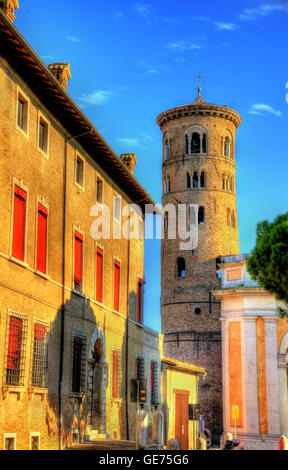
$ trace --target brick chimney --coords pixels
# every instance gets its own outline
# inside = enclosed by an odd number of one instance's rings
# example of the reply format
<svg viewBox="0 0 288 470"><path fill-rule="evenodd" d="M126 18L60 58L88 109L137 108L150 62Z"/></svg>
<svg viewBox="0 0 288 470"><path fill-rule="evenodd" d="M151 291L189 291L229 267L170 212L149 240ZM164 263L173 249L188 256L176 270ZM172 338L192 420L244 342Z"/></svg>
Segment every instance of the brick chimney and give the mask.
<svg viewBox="0 0 288 470"><path fill-rule="evenodd" d="M0 0L0 9L2 10L12 23L14 22L15 18L15 10L20 8L19 7L18 0Z"/></svg>
<svg viewBox="0 0 288 470"><path fill-rule="evenodd" d="M65 90L67 90L68 86L68 80L71 79L70 64L66 63L55 63L53 64L48 65L49 69Z"/></svg>
<svg viewBox="0 0 288 470"><path fill-rule="evenodd" d="M120 158L122 161L128 168L132 174L134 174L135 166L137 163L136 154L132 153L126 153L120 155Z"/></svg>

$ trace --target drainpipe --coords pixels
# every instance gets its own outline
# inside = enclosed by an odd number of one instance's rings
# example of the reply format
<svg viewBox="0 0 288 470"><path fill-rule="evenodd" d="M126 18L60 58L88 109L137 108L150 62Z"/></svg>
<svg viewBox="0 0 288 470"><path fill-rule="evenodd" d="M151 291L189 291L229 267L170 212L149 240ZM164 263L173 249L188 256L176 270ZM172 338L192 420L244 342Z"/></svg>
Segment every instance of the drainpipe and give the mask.
<svg viewBox="0 0 288 470"><path fill-rule="evenodd" d="M59 411L59 450L62 450L63 444L62 436L63 432L63 370L64 356L65 324L65 278L66 258L65 254L66 244L66 211L67 189L67 171L68 149L68 141L88 134L92 131L90 129L89 131L78 135L69 137L65 139L64 164L63 187L63 221L62 244L62 282L63 286L62 291L61 323L60 340L59 376L58 391L59 403L58 401Z"/></svg>
<svg viewBox="0 0 288 470"><path fill-rule="evenodd" d="M126 388L125 392L126 398L126 421L127 439L129 442L130 438L130 433L129 410L129 397L128 393L129 387L128 388L129 382L128 369L129 347L129 299L130 291L129 293L130 269L130 237L129 235L128 241L128 248L127 263L128 267L127 280L127 309L126 332L126 381L125 388ZM130 235L130 223L129 225L129 233Z"/></svg>

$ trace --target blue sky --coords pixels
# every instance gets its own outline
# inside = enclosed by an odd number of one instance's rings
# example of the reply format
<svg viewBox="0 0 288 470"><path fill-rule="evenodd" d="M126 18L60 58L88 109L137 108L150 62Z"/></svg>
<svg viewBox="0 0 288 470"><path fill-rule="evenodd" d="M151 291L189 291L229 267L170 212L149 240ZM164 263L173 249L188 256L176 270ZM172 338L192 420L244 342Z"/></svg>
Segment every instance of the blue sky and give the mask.
<svg viewBox="0 0 288 470"><path fill-rule="evenodd" d="M287 211L288 192L287 185L288 164L287 125L288 99L286 100L288 77L287 43L288 35L288 1L274 0L205 0L201 2L192 0L122 1L89 2L49 0L19 0L20 6L15 24L46 64L61 61L71 63L72 80L69 85L69 93L117 153L136 152L138 162L135 175L156 201L161 203L161 134L155 119L162 111L193 101L197 91L196 74L203 74L202 93L206 101L221 105L229 105L241 114L243 122L237 133L236 149L238 214L241 252L248 252L254 247L256 223L264 219L273 220L277 215ZM145 273L147 278L145 301L145 323L155 329L160 329L160 242L147 240L145 247Z"/></svg>

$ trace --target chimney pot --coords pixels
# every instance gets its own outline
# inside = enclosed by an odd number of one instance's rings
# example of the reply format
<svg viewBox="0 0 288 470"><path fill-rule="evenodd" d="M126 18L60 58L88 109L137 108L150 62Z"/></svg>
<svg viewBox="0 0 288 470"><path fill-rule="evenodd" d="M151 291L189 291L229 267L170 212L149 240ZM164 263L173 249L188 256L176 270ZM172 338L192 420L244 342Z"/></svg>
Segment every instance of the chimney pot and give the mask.
<svg viewBox="0 0 288 470"><path fill-rule="evenodd" d="M68 63L55 63L53 64L48 65L49 69L65 90L67 90L68 86L68 80L72 78L71 77L70 64Z"/></svg>
<svg viewBox="0 0 288 470"><path fill-rule="evenodd" d="M0 0L0 8L12 23L14 22L15 18L15 10L20 8L19 7L18 0Z"/></svg>

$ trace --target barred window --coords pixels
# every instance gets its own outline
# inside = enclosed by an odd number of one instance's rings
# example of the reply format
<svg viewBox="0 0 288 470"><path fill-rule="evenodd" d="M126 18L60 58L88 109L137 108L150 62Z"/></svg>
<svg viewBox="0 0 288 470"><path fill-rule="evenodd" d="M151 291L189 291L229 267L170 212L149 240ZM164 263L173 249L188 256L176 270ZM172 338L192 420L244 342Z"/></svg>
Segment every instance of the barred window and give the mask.
<svg viewBox="0 0 288 470"><path fill-rule="evenodd" d="M143 357L137 356L136 361L136 379L144 379L145 377L145 366Z"/></svg>
<svg viewBox="0 0 288 470"><path fill-rule="evenodd" d="M79 393L83 391L85 387L86 369L86 339L83 335L75 334L73 336L73 348L72 371L72 392Z"/></svg>
<svg viewBox="0 0 288 470"><path fill-rule="evenodd" d="M155 362L151 362L151 403L156 404L160 403L159 402L159 387L158 368L158 364Z"/></svg>
<svg viewBox="0 0 288 470"><path fill-rule="evenodd" d="M25 364L26 352L27 330L27 318L22 315L12 313L8 315L8 327L6 349L6 355L7 359L6 368L6 384L11 385L20 386L24 386Z"/></svg>
<svg viewBox="0 0 288 470"><path fill-rule="evenodd" d="M34 324L33 355L32 358L32 362L31 385L36 387L43 388L47 388L48 358L48 326L45 324L37 321Z"/></svg>
<svg viewBox="0 0 288 470"><path fill-rule="evenodd" d="M120 396L120 369L121 365L120 356L120 352L117 350L113 350L112 359L112 398L119 398Z"/></svg>

